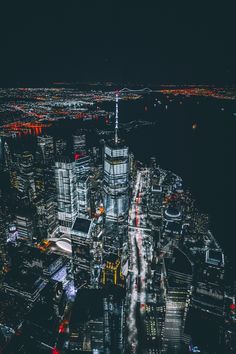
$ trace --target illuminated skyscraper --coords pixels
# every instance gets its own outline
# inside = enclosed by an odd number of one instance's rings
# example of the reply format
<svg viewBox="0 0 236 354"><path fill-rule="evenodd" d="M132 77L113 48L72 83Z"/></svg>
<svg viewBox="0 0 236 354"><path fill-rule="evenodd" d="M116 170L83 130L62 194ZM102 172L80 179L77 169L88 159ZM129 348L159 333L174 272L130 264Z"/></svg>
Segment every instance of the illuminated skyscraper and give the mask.
<svg viewBox="0 0 236 354"><path fill-rule="evenodd" d="M83 218L77 217L71 229L72 258L74 278L75 286L77 287L85 283L89 284L91 279L91 263L92 259L91 256L92 236L92 232L93 224L91 220Z"/></svg>
<svg viewBox="0 0 236 354"><path fill-rule="evenodd" d="M8 171L10 171L12 166L12 154L10 150L9 144L6 141L4 144L4 156L5 166Z"/></svg>
<svg viewBox="0 0 236 354"><path fill-rule="evenodd" d="M55 196L55 178L54 173L55 157L54 152L53 137L49 136L37 136L37 145L35 163L35 176L36 192L38 197L41 197L46 194L46 195L51 194Z"/></svg>
<svg viewBox="0 0 236 354"><path fill-rule="evenodd" d="M192 265L187 256L183 252L176 248L174 248L173 257L169 263L167 268L168 274L168 284L166 300L166 310L163 334L163 353L181 353L182 343L184 339L185 322L190 300L192 276Z"/></svg>
<svg viewBox="0 0 236 354"><path fill-rule="evenodd" d="M119 143L111 142L105 146L104 169L104 185L105 199L104 201L106 214L106 218L109 219L118 221L123 219L126 217L128 210L128 201L129 179L129 163L128 148Z"/></svg>
<svg viewBox="0 0 236 354"><path fill-rule="evenodd" d="M49 136L38 136L37 139L38 146L40 149L42 154L43 162L45 165L49 165L53 163L54 159L54 148L53 137Z"/></svg>
<svg viewBox="0 0 236 354"><path fill-rule="evenodd" d="M76 153L81 154L79 155L84 155L86 151L86 138L85 134L79 133L80 132L73 134L73 152Z"/></svg>
<svg viewBox="0 0 236 354"><path fill-rule="evenodd" d="M104 154L104 199L106 218L115 221L120 221L124 219L127 215L128 211L128 206L129 178L129 153L128 149L118 138L118 93L116 96L116 115L115 136L114 140L111 141L105 145Z"/></svg>
<svg viewBox="0 0 236 354"><path fill-rule="evenodd" d="M70 230L75 220L77 213L78 202L77 199L77 187L76 178L75 161L66 157L57 159L55 166L55 173L57 196L58 216L60 231L64 233L70 233Z"/></svg>
<svg viewBox="0 0 236 354"><path fill-rule="evenodd" d="M29 152L26 151L24 152L18 156L18 160L19 172L17 177L18 181L18 191L24 195L28 195L31 201L35 199L36 193L35 181L34 174L34 160L33 155Z"/></svg>
<svg viewBox="0 0 236 354"><path fill-rule="evenodd" d="M67 144L65 140L61 139L57 139L55 142L55 155L59 157L65 154L67 149Z"/></svg>
<svg viewBox="0 0 236 354"><path fill-rule="evenodd" d="M28 243L30 244L37 239L35 239L34 228L34 216L31 212L31 211L26 210L22 210L18 212L16 216L16 225L18 233L19 239L24 240Z"/></svg>

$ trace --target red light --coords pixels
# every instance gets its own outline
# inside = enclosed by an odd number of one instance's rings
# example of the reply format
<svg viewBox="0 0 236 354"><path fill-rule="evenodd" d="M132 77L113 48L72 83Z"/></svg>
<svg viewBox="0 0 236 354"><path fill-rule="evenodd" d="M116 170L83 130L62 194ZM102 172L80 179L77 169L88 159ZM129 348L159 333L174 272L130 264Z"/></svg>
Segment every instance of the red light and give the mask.
<svg viewBox="0 0 236 354"><path fill-rule="evenodd" d="M79 159L81 155L79 153L75 153L74 156L75 160L78 160Z"/></svg>
<svg viewBox="0 0 236 354"><path fill-rule="evenodd" d="M64 333L64 326L62 323L59 327L59 333Z"/></svg>
<svg viewBox="0 0 236 354"><path fill-rule="evenodd" d="M66 327L68 324L68 320L63 320L61 324L59 326L59 333L65 333L66 331Z"/></svg>
<svg viewBox="0 0 236 354"><path fill-rule="evenodd" d="M235 310L236 306L235 304L230 304L230 308L231 310Z"/></svg>
<svg viewBox="0 0 236 354"><path fill-rule="evenodd" d="M52 350L52 354L61 354L61 350L60 352L55 346Z"/></svg>

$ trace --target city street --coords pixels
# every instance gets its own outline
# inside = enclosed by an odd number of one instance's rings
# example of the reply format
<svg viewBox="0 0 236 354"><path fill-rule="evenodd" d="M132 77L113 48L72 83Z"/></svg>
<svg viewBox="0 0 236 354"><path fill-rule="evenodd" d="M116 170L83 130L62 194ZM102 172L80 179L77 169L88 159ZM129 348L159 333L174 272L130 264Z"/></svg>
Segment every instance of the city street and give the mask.
<svg viewBox="0 0 236 354"><path fill-rule="evenodd" d="M145 205L142 199L148 189L149 183L149 170L140 170L137 174L131 206L129 214L129 231L130 253L130 292L128 316L128 342L132 351L137 353L140 325L143 321L143 317L145 313L146 298L147 292L147 276L148 270L147 261L148 253L146 247L146 239L148 239L148 233L146 215L144 211L144 207Z"/></svg>

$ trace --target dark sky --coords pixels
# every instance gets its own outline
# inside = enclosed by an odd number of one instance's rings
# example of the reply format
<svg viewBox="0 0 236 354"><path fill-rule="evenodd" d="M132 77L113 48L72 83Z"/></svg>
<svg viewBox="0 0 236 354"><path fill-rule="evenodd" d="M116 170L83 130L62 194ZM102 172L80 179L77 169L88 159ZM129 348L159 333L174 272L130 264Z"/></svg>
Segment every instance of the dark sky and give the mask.
<svg viewBox="0 0 236 354"><path fill-rule="evenodd" d="M112 80L163 83L236 83L236 55L235 46L236 38L235 13L231 2L223 1L219 3L210 0L204 1L149 1L118 1L112 0L108 1L96 0L59 1L47 0L48 6L42 1L33 1L25 3L24 1L6 1L6 5L1 5L0 14L0 55L1 59L0 74L1 85L34 84L56 81Z"/></svg>

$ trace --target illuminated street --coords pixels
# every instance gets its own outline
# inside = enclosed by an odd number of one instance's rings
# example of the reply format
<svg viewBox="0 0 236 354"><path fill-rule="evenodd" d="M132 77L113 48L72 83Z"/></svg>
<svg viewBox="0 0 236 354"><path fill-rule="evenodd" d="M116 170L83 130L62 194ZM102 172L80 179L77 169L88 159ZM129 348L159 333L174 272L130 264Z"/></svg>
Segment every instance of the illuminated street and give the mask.
<svg viewBox="0 0 236 354"><path fill-rule="evenodd" d="M129 332L128 340L133 352L136 352L138 345L138 338L140 329L137 322L137 318L140 317L141 321L145 313L146 298L147 266L147 251L143 241L148 237L148 232L146 228L146 215L143 209L142 198L149 186L149 170L141 170L143 171L138 171L136 179L131 207L129 214L129 229L130 251L130 275L131 282L130 287L131 287L129 315L127 320Z"/></svg>

